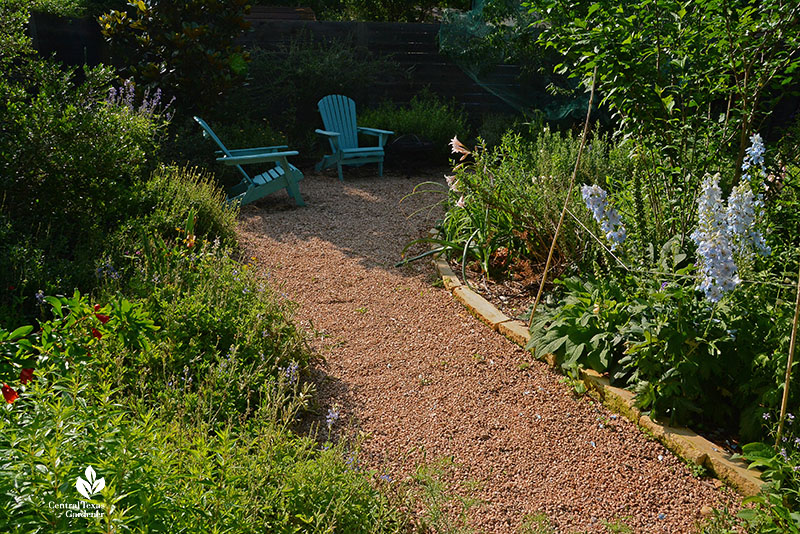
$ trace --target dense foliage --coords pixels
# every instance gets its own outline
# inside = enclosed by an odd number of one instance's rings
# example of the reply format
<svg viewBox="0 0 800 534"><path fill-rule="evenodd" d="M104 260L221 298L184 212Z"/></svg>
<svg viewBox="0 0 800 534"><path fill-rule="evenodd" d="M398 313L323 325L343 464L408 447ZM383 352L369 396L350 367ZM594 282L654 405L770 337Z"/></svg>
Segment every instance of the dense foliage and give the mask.
<svg viewBox="0 0 800 534"><path fill-rule="evenodd" d="M387 129L393 131L396 138L405 135L415 135L423 140L432 142L437 153L443 156L449 153L449 141L454 135L467 139L470 129L465 112L453 101L448 102L429 91L423 91L413 97L407 106L401 106L389 101L384 101L377 107L359 112L359 126Z"/></svg>
<svg viewBox="0 0 800 534"><path fill-rule="evenodd" d="M447 212L441 224L442 240L438 243L461 261L477 261L484 274L499 277L509 270L533 273L543 265L565 197L569 194L568 179L578 151L579 140L570 134L532 127L528 136L507 133L500 145L490 148L479 145L471 152L461 145L462 162L454 168L454 176L448 177ZM626 152L596 133L594 141L586 153L578 172L580 180L604 182L607 177L626 172L629 165ZM591 237L580 230L580 225L590 225L590 218L585 211L576 210L576 219L568 219L557 250L555 262L562 269L578 262L588 265L597 254Z"/></svg>
<svg viewBox="0 0 800 534"><path fill-rule="evenodd" d="M800 58L796 53L800 39L796 29L800 14L798 3L777 0L766 2L705 0L700 2L606 2L543 0L530 3L546 22L539 42L564 54L559 70L589 86L595 69L598 94L619 120L620 133L630 139L637 164L637 173L619 185L631 192L639 213L630 235L645 244L655 242L659 247L676 234L688 236L697 214L694 195L705 173L722 173L723 190L738 182L749 136L759 129L785 89L798 81Z"/></svg>
<svg viewBox="0 0 800 534"><path fill-rule="evenodd" d="M197 108L207 108L219 103L222 94L240 81L247 70L247 55L233 41L249 27L243 16L249 4L244 0L224 1L179 1L129 2L129 11L114 10L99 17L101 29L111 45L113 62L125 76L130 76L143 86L160 87L170 96L178 98L186 114Z"/></svg>
<svg viewBox="0 0 800 534"><path fill-rule="evenodd" d="M137 185L155 166L154 156L165 124L159 106L146 105L134 107L133 102L119 102L109 96L113 73L103 67L86 71L86 81L80 84L73 83L73 71L61 71L58 64L37 57L25 32L27 16L22 3L7 2L0 6L3 20L8 22L0 33L4 45L0 53L3 75L0 79L0 121L3 125L3 134L0 138L0 196L3 208L0 216L0 320L15 318L11 310L31 312L34 292L69 291L77 285L91 287L97 262L106 246L107 229L119 225L131 212L130 199Z"/></svg>
<svg viewBox="0 0 800 534"><path fill-rule="evenodd" d="M308 6L313 9L318 20L344 20L367 21L408 22L429 22L433 20L437 10L445 8L468 9L469 5L469 0L373 0L369 1L363 0L264 0L261 5L298 6Z"/></svg>

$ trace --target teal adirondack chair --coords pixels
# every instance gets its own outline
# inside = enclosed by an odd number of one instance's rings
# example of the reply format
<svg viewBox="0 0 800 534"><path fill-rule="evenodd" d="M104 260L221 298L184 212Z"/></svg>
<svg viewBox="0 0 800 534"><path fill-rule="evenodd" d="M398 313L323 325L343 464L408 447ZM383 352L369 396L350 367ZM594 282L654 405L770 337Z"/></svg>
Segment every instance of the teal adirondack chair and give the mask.
<svg viewBox="0 0 800 534"><path fill-rule="evenodd" d="M228 202L243 205L253 202L281 189L285 188L298 206L306 206L300 193L298 182L303 178L302 172L288 162L287 157L299 155L297 151L286 151L286 145L267 147L228 150L205 121L195 115L194 120L204 129L204 136L210 137L221 149L215 153L222 156L216 160L227 165L234 165L242 176L241 182L228 190ZM270 163L274 164L270 169L252 178L241 166L259 163Z"/></svg>
<svg viewBox="0 0 800 534"><path fill-rule="evenodd" d="M317 104L326 130L316 129L316 133L324 136L329 140L332 151L331 155L325 155L315 168L318 171L337 166L339 180L343 180L342 165L358 166L368 163L378 162L379 177L383 175L384 147L389 137L395 132L370 128L358 127L356 123L356 109L355 102L348 97L341 95L329 95L322 98ZM364 147L358 147L358 133L374 136L378 138L378 146Z"/></svg>

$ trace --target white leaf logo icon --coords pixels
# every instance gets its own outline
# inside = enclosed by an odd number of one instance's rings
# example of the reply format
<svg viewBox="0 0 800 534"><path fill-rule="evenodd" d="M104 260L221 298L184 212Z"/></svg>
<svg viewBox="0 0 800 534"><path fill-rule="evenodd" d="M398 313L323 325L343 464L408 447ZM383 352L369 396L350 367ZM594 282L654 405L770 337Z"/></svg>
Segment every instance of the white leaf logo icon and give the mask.
<svg viewBox="0 0 800 534"><path fill-rule="evenodd" d="M86 480L85 480L79 476L76 482L76 488L80 494L87 499L91 499L93 495L99 493L105 486L105 482L104 478L96 479L96 473L92 467L88 466L85 471Z"/></svg>

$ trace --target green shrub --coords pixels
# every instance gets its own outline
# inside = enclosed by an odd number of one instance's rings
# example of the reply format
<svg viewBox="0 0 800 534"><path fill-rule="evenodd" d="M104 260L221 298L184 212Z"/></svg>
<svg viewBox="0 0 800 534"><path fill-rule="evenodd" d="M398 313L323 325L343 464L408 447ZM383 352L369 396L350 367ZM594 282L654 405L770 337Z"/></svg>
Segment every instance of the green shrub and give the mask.
<svg viewBox="0 0 800 534"><path fill-rule="evenodd" d="M242 264L232 259L226 249L199 239L189 230L174 245L166 245L157 239L135 252L127 291L142 301L144 308L160 327L159 350L125 356L135 360L119 362L121 384L159 384L163 386L189 381L194 385L186 390L195 392L197 385L216 379L213 375L226 366L234 356L248 372L242 374L236 390L226 392L231 407L244 412L247 405L252 406L252 395L261 396L260 385L277 373L276 369L294 364L304 367L308 360L304 337L292 323L292 306L278 297L256 277L248 263ZM108 289L114 292L114 283L109 283Z"/></svg>
<svg viewBox="0 0 800 534"><path fill-rule="evenodd" d="M314 439L297 437L287 429L309 401L310 388L299 381L308 356L283 304L257 286L251 274L234 270L236 264L216 250L187 253L188 240L167 250L154 251L144 266L139 288L149 284L155 294L146 300L132 301L112 296L107 304L92 306L85 296L43 298L41 330L19 329L12 334L0 328L0 381L12 383L16 399L3 387L8 407L0 412L0 453L5 461L0 476L0 523L10 532L106 532L112 530L163 532L254 531L287 532L332 530L348 532L400 532L401 519L357 468L357 460L341 446L320 448ZM79 496L75 483L90 465L105 485L90 501ZM62 506L69 505L97 513L99 517L71 517ZM199 303L190 308L188 291L192 291ZM164 282L152 280L160 272Z"/></svg>
<svg viewBox="0 0 800 534"><path fill-rule="evenodd" d="M41 12L48 13L65 17L94 17L114 9L124 9L126 5L126 0L32 0L31 10Z"/></svg>
<svg viewBox="0 0 800 534"><path fill-rule="evenodd" d="M140 184L133 193L131 217L127 219L114 238L117 248L130 253L132 242L140 242L143 236L159 236L162 240L176 237L176 228L182 228L191 215L195 220L193 232L197 240L218 240L224 246L234 247L236 243L236 219L239 209L226 203L226 196L213 175L200 169L188 167L160 166L148 180Z"/></svg>
<svg viewBox="0 0 800 534"><path fill-rule="evenodd" d="M383 102L379 107L359 112L359 125L376 128L387 129L395 132L395 137L407 134L414 134L424 139L432 141L438 153L444 156L450 152L448 144L451 139L456 136L464 139L468 137L470 131L465 112L456 105L455 101L448 102L429 91L424 91L414 96L406 108L387 101Z"/></svg>
<svg viewBox="0 0 800 534"><path fill-rule="evenodd" d="M112 11L99 17L101 29L111 45L112 61L125 75L133 77L139 84L162 88L171 96L177 97L181 112L188 114L196 107L206 109L219 104L222 93L241 82L247 68L247 55L233 41L248 28L244 16L247 6L246 0L232 0L221 2L211 0L195 1L182 0L174 2L130 2L126 11Z"/></svg>
<svg viewBox="0 0 800 534"><path fill-rule="evenodd" d="M49 293L70 292L76 285L87 290L93 286L95 269L106 245L108 232L128 216L133 187L155 167L154 159L164 121L156 109L136 109L107 100L114 73L104 68L86 70L84 83L73 83L73 71L61 71L59 65L37 58L24 34L29 15L26 4L9 2L1 6L4 24L0 31L3 46L0 58L3 74L0 80L0 119L4 132L0 139L0 196L2 233L10 238L0 242L0 317L16 317L33 312L33 294L40 289Z"/></svg>
<svg viewBox="0 0 800 534"><path fill-rule="evenodd" d="M352 468L353 460L340 446L321 451L315 441L293 435L269 419L267 406L244 427L215 429L203 422L188 424L165 416L158 408L122 398L109 380L101 380L89 370L60 378L41 373L12 408L0 413L0 451L5 463L0 475L0 522L8 533L133 531L138 532L314 532L400 532L398 515L370 485L368 477ZM76 492L76 481L90 465L105 487L89 501ZM99 511L99 517L73 517L60 506L84 504L83 511Z"/></svg>
<svg viewBox="0 0 800 534"><path fill-rule="evenodd" d="M712 306L696 291L692 268L677 269L661 265L665 276L643 273L618 276L606 273L599 277L584 276L558 282L564 289L563 297L550 307L543 307L532 322L530 347L538 358L552 352L566 371L580 366L609 374L612 384L635 390L637 405L657 417L667 419L674 423L725 428L746 440L761 439L761 417L765 409L777 409L780 403L793 306L780 297L780 289L753 283L739 289L726 301ZM792 400L800 393L800 385L792 385Z"/></svg>

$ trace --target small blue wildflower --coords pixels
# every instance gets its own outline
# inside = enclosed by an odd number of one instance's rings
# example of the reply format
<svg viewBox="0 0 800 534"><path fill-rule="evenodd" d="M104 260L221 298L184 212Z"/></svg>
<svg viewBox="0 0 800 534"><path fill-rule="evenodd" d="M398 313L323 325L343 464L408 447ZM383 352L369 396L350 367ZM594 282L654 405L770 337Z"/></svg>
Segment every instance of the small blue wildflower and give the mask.
<svg viewBox="0 0 800 534"><path fill-rule="evenodd" d="M785 448L781 448L779 452L780 456L786 461L790 460L789 459L787 452Z"/></svg>
<svg viewBox="0 0 800 534"><path fill-rule="evenodd" d="M663 513L659 513L657 517L658 517L659 520L662 520L666 518L666 515Z"/></svg>
<svg viewBox="0 0 800 534"><path fill-rule="evenodd" d="M294 384L297 383L299 366L297 362L292 362L285 368L284 373L290 384Z"/></svg>
<svg viewBox="0 0 800 534"><path fill-rule="evenodd" d="M42 290L38 290L35 294L35 297L38 305L40 306L44 304L44 294Z"/></svg>
<svg viewBox="0 0 800 534"><path fill-rule="evenodd" d="M383 474L379 477L382 481L387 482L391 482L392 480L392 478L387 474Z"/></svg>
<svg viewBox="0 0 800 534"><path fill-rule="evenodd" d="M762 418L766 421L770 420L770 416L769 412L764 412L762 416Z"/></svg>
<svg viewBox="0 0 800 534"><path fill-rule="evenodd" d="M339 412L332 407L328 411L326 418L326 424L329 429L333 426L334 423L338 420L339 416Z"/></svg>
<svg viewBox="0 0 800 534"><path fill-rule="evenodd" d="M790 424L794 422L795 417L792 413L788 413L787 411L785 418L786 416L786 419Z"/></svg>

